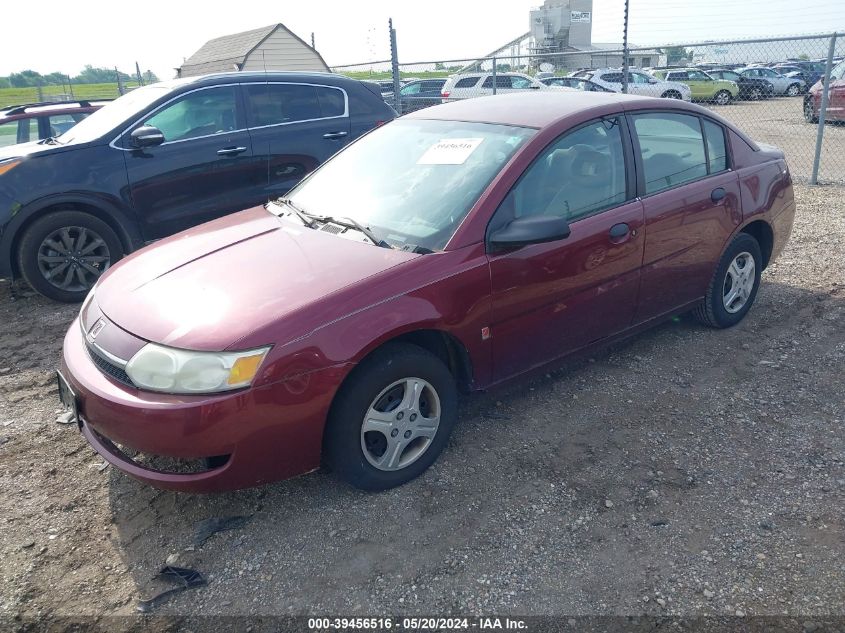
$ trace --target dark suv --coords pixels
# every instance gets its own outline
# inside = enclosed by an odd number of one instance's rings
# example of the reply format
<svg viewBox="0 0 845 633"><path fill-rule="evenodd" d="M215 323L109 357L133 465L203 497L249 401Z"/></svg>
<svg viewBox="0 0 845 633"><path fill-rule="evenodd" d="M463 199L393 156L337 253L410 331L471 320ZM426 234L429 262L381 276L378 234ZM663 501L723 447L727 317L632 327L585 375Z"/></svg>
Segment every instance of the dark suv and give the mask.
<svg viewBox="0 0 845 633"><path fill-rule="evenodd" d="M38 292L55 300L80 302L103 271L120 258L145 243L211 219L279 197L339 149L368 130L397 116L377 92L360 81L328 73L229 73L162 82L137 89L107 105L59 137L0 149L0 278L21 276Z"/></svg>
<svg viewBox="0 0 845 633"><path fill-rule="evenodd" d="M69 101L65 102L47 102L5 106L0 109L0 148L60 135L108 102L105 101Z"/></svg>

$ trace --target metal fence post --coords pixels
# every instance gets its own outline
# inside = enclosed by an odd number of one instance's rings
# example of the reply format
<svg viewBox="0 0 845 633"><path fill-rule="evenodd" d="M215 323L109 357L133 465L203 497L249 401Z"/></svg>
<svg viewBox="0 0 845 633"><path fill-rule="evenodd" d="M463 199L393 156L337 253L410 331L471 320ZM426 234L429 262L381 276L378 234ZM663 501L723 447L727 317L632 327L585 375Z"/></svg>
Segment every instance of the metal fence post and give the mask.
<svg viewBox="0 0 845 633"><path fill-rule="evenodd" d="M495 56L491 59L493 64L492 71L493 95L497 94L497 60Z"/></svg>
<svg viewBox="0 0 845 633"><path fill-rule="evenodd" d="M401 87L396 36L396 32L392 24L392 17L389 20L390 43L391 59L391 68L393 84L393 93L394 107L397 113L401 116L401 104L400 85Z"/></svg>
<svg viewBox="0 0 845 633"><path fill-rule="evenodd" d="M628 59L629 54L628 39L628 22L629 0L625 0L624 13L623 42L623 61L622 70L623 74L622 81L622 93L628 93L628 72L629 68Z"/></svg>
<svg viewBox="0 0 845 633"><path fill-rule="evenodd" d="M817 184L825 124L826 113L829 97L830 78L832 67L832 61L835 50L835 46L837 35L836 31L831 34L828 54L823 79L823 85L822 96L818 118L818 124L816 141L814 159L810 184Z"/></svg>

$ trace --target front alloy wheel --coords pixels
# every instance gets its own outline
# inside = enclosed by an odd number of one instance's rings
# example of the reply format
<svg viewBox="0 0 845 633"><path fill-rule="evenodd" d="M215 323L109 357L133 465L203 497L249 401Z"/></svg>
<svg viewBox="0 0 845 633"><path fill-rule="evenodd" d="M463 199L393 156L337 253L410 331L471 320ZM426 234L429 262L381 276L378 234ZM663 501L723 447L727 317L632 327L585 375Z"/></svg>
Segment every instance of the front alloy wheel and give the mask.
<svg viewBox="0 0 845 633"><path fill-rule="evenodd" d="M359 488L372 491L383 490L403 484L420 475L434 462L446 446L457 416L457 392L455 380L450 370L438 356L419 346L402 342L390 342L366 357L351 373L338 392L328 417L323 442L323 461L343 479Z"/></svg>
<svg viewBox="0 0 845 633"><path fill-rule="evenodd" d="M59 290L69 292L87 292L94 284L99 277L111 264L111 256L108 246L100 235L94 231L81 226L69 226L57 229L46 236L38 248L37 258L39 270L46 281Z"/></svg>
<svg viewBox="0 0 845 633"><path fill-rule="evenodd" d="M384 389L372 402L364 418L361 428L361 446L365 457L372 466L383 471L401 470L418 460L430 446L437 432L440 420L440 399L434 387L424 379L411 377L396 381Z"/></svg>
<svg viewBox="0 0 845 633"><path fill-rule="evenodd" d="M51 299L66 302L81 302L102 274L123 256L124 248L114 230L103 220L88 213L73 209L66 209L51 212L37 219L23 231L18 247L18 267L24 279L34 290Z"/></svg>
<svg viewBox="0 0 845 633"><path fill-rule="evenodd" d="M718 92L715 96L715 100L718 105L728 105L731 101L732 98L731 93L726 90L723 90Z"/></svg>

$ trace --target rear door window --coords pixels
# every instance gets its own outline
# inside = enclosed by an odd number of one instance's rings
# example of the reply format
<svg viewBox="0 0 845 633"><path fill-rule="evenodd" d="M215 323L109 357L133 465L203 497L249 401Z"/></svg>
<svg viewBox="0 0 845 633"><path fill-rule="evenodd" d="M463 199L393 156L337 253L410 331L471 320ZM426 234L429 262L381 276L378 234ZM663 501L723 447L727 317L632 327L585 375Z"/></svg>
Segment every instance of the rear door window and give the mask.
<svg viewBox="0 0 845 633"><path fill-rule="evenodd" d="M645 187L647 195L707 176L708 170L704 142L702 135L700 119L696 116L664 112L633 115L634 128L639 141L641 158L645 177Z"/></svg>
<svg viewBox="0 0 845 633"><path fill-rule="evenodd" d="M295 84L257 84L246 84L247 108L248 123L249 127L257 127L317 119L323 117L316 87L311 85Z"/></svg>
<svg viewBox="0 0 845 633"><path fill-rule="evenodd" d="M463 78L457 81L454 88L466 88L475 87L478 82L479 78L477 77L469 77L467 78Z"/></svg>

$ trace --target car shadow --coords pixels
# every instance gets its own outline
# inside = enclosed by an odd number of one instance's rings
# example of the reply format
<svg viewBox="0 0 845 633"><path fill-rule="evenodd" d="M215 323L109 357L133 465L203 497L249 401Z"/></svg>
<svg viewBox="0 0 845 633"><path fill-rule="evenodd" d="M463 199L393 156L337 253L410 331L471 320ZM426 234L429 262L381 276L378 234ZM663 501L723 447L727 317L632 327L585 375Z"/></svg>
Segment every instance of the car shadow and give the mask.
<svg viewBox="0 0 845 633"><path fill-rule="evenodd" d="M845 344L841 323L845 310L845 288L819 292L764 280L755 305L746 320L729 330L711 330L682 315L630 339L578 355L555 368L528 376L495 391L462 398L458 425L446 451L429 471L403 487L377 494L359 492L325 471L245 491L211 495L193 495L153 489L110 468L109 499L120 552L142 598L156 590L150 578L168 561L201 571L211 584L175 597L159 607L161 613L240 613L370 612L382 608L391 613L418 606L429 613L471 608L474 592L492 591L478 577L510 578L515 591L496 594L499 606L535 612L555 596L562 611L601 590L639 596L642 572L667 560L682 561L694 544L727 523L755 521L723 503L741 492L754 504L778 506L779 494L761 483L756 489L744 488L756 469L786 463L788 452L764 443L773 453L750 458L763 430L790 445L795 432L808 439L816 432L804 418L791 429L786 415L797 389L812 390L825 381L807 372L832 344ZM668 525L690 533L678 542L635 540L633 532ZM197 531L204 520L246 517L241 526L197 540ZM634 567L608 579L596 570L618 555ZM518 582L503 572L518 570L529 579Z"/></svg>

